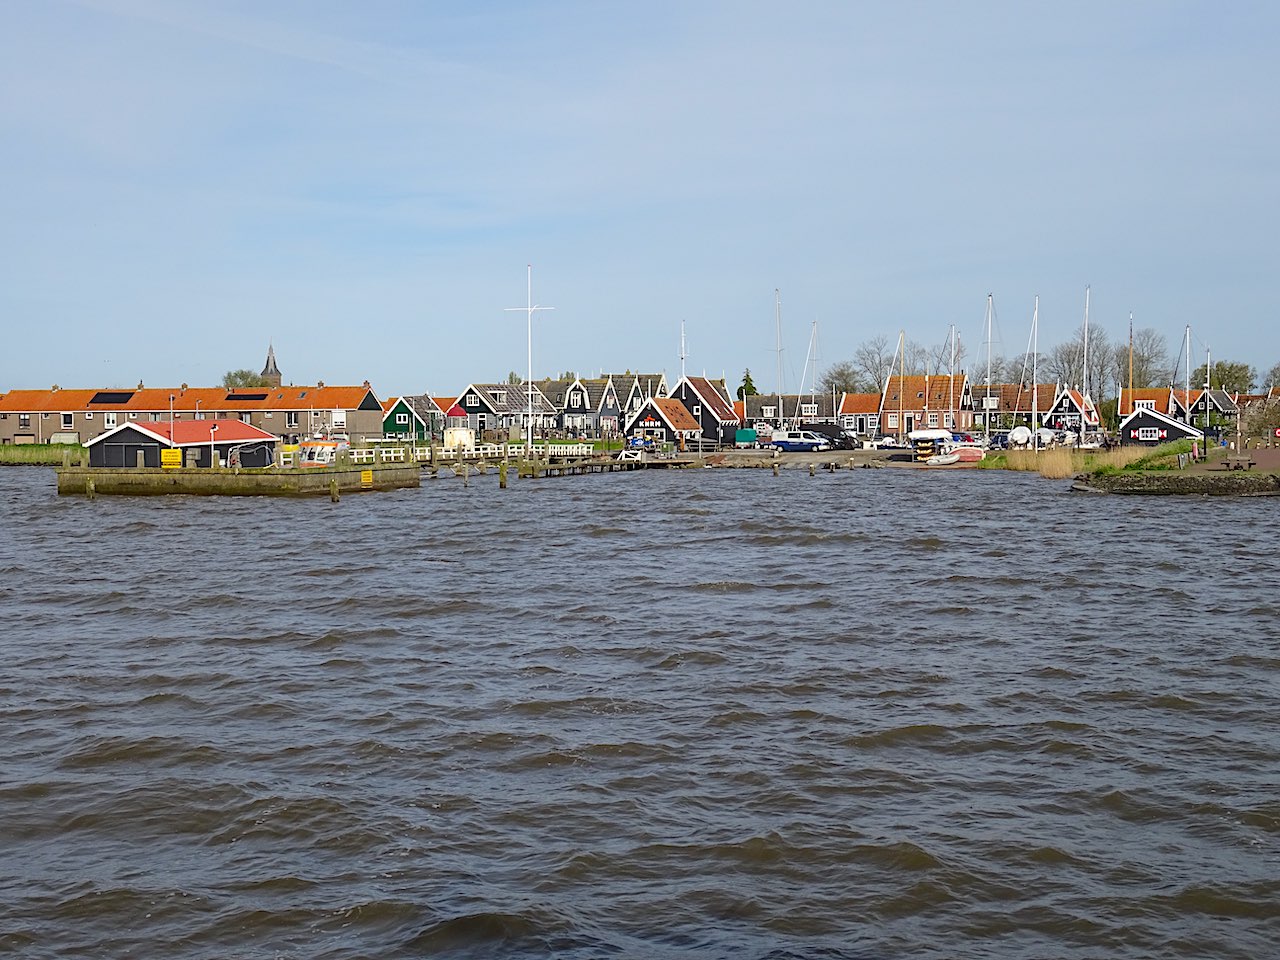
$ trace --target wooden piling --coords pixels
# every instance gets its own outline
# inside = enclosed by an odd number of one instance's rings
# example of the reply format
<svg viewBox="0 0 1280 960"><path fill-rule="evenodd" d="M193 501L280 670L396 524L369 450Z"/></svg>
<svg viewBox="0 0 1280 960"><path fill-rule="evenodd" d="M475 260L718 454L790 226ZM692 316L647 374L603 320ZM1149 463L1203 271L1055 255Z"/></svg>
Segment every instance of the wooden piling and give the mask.
<svg viewBox="0 0 1280 960"><path fill-rule="evenodd" d="M331 477L330 482L330 501L337 504L340 500L340 496L337 477Z"/></svg>
<svg viewBox="0 0 1280 960"><path fill-rule="evenodd" d="M499 485L500 489L507 489L508 483L508 466L506 461L504 459L499 466Z"/></svg>

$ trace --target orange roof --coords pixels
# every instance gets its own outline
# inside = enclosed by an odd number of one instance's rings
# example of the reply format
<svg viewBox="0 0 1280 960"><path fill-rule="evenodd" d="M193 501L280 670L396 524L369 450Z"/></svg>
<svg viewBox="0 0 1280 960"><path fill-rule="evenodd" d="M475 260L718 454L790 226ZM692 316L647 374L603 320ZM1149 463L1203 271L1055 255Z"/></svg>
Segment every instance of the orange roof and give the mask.
<svg viewBox="0 0 1280 960"><path fill-rule="evenodd" d="M949 375L930 376L912 375L901 377L896 375L889 378L884 399L886 407L899 404L899 398L905 408L939 407L954 403L959 406L967 379L964 374L953 377Z"/></svg>
<svg viewBox="0 0 1280 960"><path fill-rule="evenodd" d="M671 429L678 432L700 432L701 426L678 399L672 398L653 398L648 401L658 410Z"/></svg>
<svg viewBox="0 0 1280 960"><path fill-rule="evenodd" d="M14 390L0 397L0 412L66 412L90 410L147 412L182 411L230 411L336 409L357 409L372 390L364 386L290 386L228 389L220 387L183 388Z"/></svg>
<svg viewBox="0 0 1280 960"><path fill-rule="evenodd" d="M1118 416L1126 416L1134 410L1137 401L1151 401L1151 407L1158 412L1166 415L1170 414L1171 397L1174 392L1167 388L1121 388L1117 409Z"/></svg>
<svg viewBox="0 0 1280 960"><path fill-rule="evenodd" d="M735 400L733 403L733 408L735 413L741 421L746 419L746 403L745 398L741 400Z"/></svg>
<svg viewBox="0 0 1280 960"><path fill-rule="evenodd" d="M431 399L441 411L447 413L456 403L458 397L436 397Z"/></svg>
<svg viewBox="0 0 1280 960"><path fill-rule="evenodd" d="M880 409L881 393L845 393L842 397L839 415L868 414L878 413Z"/></svg>
<svg viewBox="0 0 1280 960"><path fill-rule="evenodd" d="M1049 410L1056 398L1058 389L1056 384L1041 384L1037 385L1020 384L994 384L989 387L982 385L972 387L974 410L983 411L983 399L988 395L997 398L997 405L993 411L999 413L1030 413L1034 402L1038 405L1042 413Z"/></svg>

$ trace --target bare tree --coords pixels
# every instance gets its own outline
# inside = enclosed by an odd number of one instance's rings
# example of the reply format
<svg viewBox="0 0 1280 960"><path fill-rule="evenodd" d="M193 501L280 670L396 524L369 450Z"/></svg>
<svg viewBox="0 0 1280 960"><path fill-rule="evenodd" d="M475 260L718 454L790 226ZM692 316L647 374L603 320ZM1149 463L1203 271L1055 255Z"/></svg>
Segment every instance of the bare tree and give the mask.
<svg viewBox="0 0 1280 960"><path fill-rule="evenodd" d="M930 353L929 349L918 341L906 340L903 351L905 371L907 375L919 376L928 374Z"/></svg>
<svg viewBox="0 0 1280 960"><path fill-rule="evenodd" d="M1143 328L1134 332L1132 358L1132 384L1135 389L1169 386L1175 379L1167 341L1164 335L1152 328ZM1116 343L1113 349L1116 379L1119 387L1127 388L1129 384L1129 345L1127 341Z"/></svg>
<svg viewBox="0 0 1280 960"><path fill-rule="evenodd" d="M1072 340L1055 346L1046 356L1040 370L1048 377L1063 385L1083 390L1086 386L1085 367L1086 360L1083 328L1079 328ZM1094 327L1089 332L1088 374L1087 381L1088 391L1096 401L1111 388L1114 354L1105 330Z"/></svg>
<svg viewBox="0 0 1280 960"><path fill-rule="evenodd" d="M1280 363L1276 363L1264 376L1261 383L1261 388L1265 390L1275 387L1280 386Z"/></svg>
<svg viewBox="0 0 1280 960"><path fill-rule="evenodd" d="M952 340L949 335L943 342L928 350L928 369L925 371L931 375L939 375L950 374L952 367ZM957 331L954 342L955 350L954 360L956 373L963 369L963 361L967 354L967 349Z"/></svg>
<svg viewBox="0 0 1280 960"><path fill-rule="evenodd" d="M895 360L896 348L891 348L889 338L882 334L860 344L854 354L853 363L861 377L862 382L877 393L883 393L887 378L894 372L892 368Z"/></svg>

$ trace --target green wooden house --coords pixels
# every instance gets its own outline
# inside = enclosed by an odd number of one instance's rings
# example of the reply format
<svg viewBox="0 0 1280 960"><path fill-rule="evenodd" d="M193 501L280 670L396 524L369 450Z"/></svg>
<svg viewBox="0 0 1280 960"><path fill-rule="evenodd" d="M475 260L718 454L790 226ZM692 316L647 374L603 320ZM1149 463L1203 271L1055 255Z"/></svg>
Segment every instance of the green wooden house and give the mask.
<svg viewBox="0 0 1280 960"><path fill-rule="evenodd" d="M427 395L392 397L383 404L383 436L387 438L401 438L406 440L427 441L440 438L443 433L444 415L434 401Z"/></svg>

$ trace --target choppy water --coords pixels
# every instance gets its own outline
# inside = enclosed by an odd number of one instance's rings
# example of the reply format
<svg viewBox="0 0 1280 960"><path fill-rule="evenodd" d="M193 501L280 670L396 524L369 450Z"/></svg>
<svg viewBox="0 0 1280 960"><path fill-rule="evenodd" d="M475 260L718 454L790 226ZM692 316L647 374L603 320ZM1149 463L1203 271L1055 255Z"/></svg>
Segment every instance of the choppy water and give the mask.
<svg viewBox="0 0 1280 960"><path fill-rule="evenodd" d="M1274 562L1278 501L1108 498L1067 494L1061 482L987 473L711 471L523 481L502 492L493 477L430 483L419 490L322 500L56 498L49 470L0 470L0 951L24 957L979 958L1262 958L1280 950L1280 575Z"/></svg>

